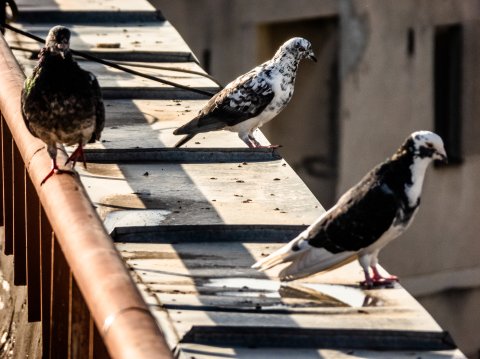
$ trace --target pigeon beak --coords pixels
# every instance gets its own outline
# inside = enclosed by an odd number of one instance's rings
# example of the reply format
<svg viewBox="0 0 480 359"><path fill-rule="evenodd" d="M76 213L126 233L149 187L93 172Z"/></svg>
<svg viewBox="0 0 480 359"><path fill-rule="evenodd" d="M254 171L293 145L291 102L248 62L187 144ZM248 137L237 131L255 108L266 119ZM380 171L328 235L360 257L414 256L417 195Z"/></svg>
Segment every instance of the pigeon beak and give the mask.
<svg viewBox="0 0 480 359"><path fill-rule="evenodd" d="M58 52L63 59L65 58L65 54L69 46L65 43L58 43L56 46Z"/></svg>
<svg viewBox="0 0 480 359"><path fill-rule="evenodd" d="M448 163L448 159L446 153L444 152L436 152L435 155L434 160L435 158L436 162L443 164L447 164Z"/></svg>
<svg viewBox="0 0 480 359"><path fill-rule="evenodd" d="M439 161L444 164L448 164L448 159L446 155L444 154L439 154Z"/></svg>
<svg viewBox="0 0 480 359"><path fill-rule="evenodd" d="M306 57L309 59L315 62L317 62L317 58L314 56L313 52L309 52L311 53Z"/></svg>

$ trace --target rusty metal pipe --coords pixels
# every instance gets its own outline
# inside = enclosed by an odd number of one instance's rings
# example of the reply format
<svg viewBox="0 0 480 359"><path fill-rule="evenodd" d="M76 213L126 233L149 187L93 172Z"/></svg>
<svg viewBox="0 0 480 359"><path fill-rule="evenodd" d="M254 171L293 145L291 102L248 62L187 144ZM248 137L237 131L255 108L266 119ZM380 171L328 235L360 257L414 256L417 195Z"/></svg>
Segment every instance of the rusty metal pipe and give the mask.
<svg viewBox="0 0 480 359"><path fill-rule="evenodd" d="M157 324L147 307L122 260L89 199L87 194L79 179L66 175L53 176L41 187L40 183L51 164L43 142L31 135L24 123L20 106L20 96L24 75L3 37L0 37L0 110L6 121L21 155L63 252L110 354L114 358L174 358Z"/></svg>

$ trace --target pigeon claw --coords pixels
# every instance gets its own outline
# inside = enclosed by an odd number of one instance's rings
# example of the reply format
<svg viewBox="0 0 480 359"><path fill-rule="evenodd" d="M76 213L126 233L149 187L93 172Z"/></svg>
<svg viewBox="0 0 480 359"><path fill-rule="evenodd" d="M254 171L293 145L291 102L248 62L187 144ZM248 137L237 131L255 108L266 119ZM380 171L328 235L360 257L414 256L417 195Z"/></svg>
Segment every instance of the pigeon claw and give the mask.
<svg viewBox="0 0 480 359"><path fill-rule="evenodd" d="M72 168L74 168L78 160L81 160L83 163L84 168L87 169L87 167L85 155L83 149L83 148L81 141L78 145L78 146L70 156L65 163L66 166L69 162L73 162Z"/></svg>
<svg viewBox="0 0 480 359"><path fill-rule="evenodd" d="M57 168L52 168L45 178L42 181L40 185L42 186L47 180L55 174L68 174L73 176L77 175L75 174L77 173L71 170L65 170Z"/></svg>
<svg viewBox="0 0 480 359"><path fill-rule="evenodd" d="M383 277L379 272L376 266L372 266L373 276L373 282L384 283L388 283L392 284L399 281L399 279L397 276L393 275L391 275L387 277Z"/></svg>
<svg viewBox="0 0 480 359"><path fill-rule="evenodd" d="M360 286L365 289L382 288L393 288L395 283L399 281L398 277L394 275L390 275L389 277L383 277L379 272L376 266L372 266L373 276L372 276L365 270L365 280L360 282Z"/></svg>

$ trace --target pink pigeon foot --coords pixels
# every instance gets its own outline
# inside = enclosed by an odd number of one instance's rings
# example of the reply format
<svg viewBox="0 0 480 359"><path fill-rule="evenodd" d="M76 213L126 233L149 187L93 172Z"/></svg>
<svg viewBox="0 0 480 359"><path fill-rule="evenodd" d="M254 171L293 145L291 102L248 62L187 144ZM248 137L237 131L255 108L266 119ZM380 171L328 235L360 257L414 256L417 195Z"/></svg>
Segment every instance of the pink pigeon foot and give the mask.
<svg viewBox="0 0 480 359"><path fill-rule="evenodd" d="M59 169L57 164L56 161L57 160L52 160L52 168L50 171L42 181L40 185L42 186L47 180L55 174L66 174L75 175L75 173L74 171Z"/></svg>
<svg viewBox="0 0 480 359"><path fill-rule="evenodd" d="M388 277L384 277L381 275L375 265L374 267L373 265L372 269L374 276L373 274L373 279L372 277L374 283L378 283L379 285L384 284L392 284L399 281L398 277L394 275L392 275Z"/></svg>
<svg viewBox="0 0 480 359"><path fill-rule="evenodd" d="M69 163L71 161L73 162L73 166L71 167L75 167L77 161L80 160L82 161L85 169L87 168L86 160L85 155L83 149L82 143L80 142L77 147L67 160L65 163L65 165Z"/></svg>
<svg viewBox="0 0 480 359"><path fill-rule="evenodd" d="M373 277L371 277L368 271L364 271L366 280L360 282L360 286L363 288L368 289L383 287L392 287L395 282L398 282L398 277L393 275L389 277L384 277L380 274L375 266L372 266Z"/></svg>

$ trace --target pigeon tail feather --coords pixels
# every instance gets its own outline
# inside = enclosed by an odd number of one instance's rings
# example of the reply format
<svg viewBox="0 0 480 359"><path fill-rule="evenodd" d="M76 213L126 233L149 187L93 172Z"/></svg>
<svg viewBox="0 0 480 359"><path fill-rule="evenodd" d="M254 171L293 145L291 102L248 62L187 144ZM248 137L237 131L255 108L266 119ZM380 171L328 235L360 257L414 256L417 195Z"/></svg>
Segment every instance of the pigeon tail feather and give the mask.
<svg viewBox="0 0 480 359"><path fill-rule="evenodd" d="M192 123L190 122L174 130L173 133L175 135L184 135L189 134L191 133L191 129L189 125Z"/></svg>
<svg viewBox="0 0 480 359"><path fill-rule="evenodd" d="M356 259L357 257L356 252L342 252L333 254L325 249L310 247L308 250L304 251L288 266L279 273L279 279L287 281L303 278L315 274L335 269Z"/></svg>
<svg viewBox="0 0 480 359"><path fill-rule="evenodd" d="M303 238L299 238L295 239L288 244L255 263L252 267L253 269L257 269L261 271L264 271L275 266L279 264L284 263L291 261L295 258L301 254L301 251L295 251L291 248L296 245L298 241Z"/></svg>
<svg viewBox="0 0 480 359"><path fill-rule="evenodd" d="M228 124L218 119L216 116L207 115L203 117L197 117L180 127L174 130L173 133L175 135L180 135L197 134L202 133L224 129Z"/></svg>
<svg viewBox="0 0 480 359"><path fill-rule="evenodd" d="M175 148L179 148L180 147L192 139L196 134L188 134L178 141L174 146Z"/></svg>

